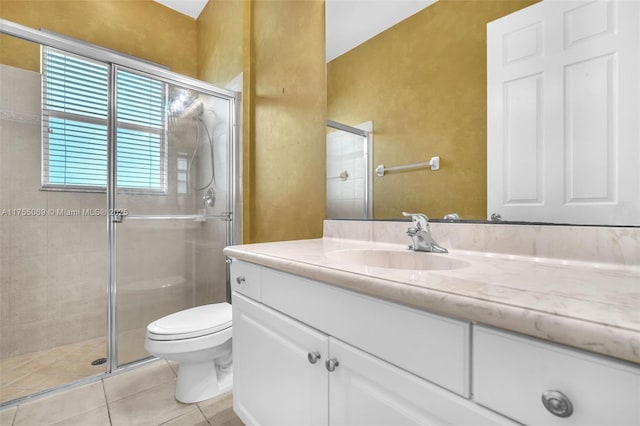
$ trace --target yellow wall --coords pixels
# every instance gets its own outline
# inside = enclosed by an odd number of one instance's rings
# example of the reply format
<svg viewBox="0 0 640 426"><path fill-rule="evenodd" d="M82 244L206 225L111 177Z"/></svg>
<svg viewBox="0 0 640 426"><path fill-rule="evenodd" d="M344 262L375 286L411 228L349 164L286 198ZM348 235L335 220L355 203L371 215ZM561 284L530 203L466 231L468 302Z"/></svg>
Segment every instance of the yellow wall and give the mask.
<svg viewBox="0 0 640 426"><path fill-rule="evenodd" d="M242 0L210 0L200 15L197 20L198 78L224 88L234 77L242 72L242 36L243 4Z"/></svg>
<svg viewBox="0 0 640 426"><path fill-rule="evenodd" d="M196 24L194 20L150 0L0 0L0 18L33 28L49 30L167 66L173 71L193 77L197 74ZM33 70L39 70L38 47L3 37L0 42L2 63ZM28 46L28 53L25 55L24 46Z"/></svg>
<svg viewBox="0 0 640 426"><path fill-rule="evenodd" d="M486 23L532 4L538 0L439 0L438 2L331 62L327 65L328 119L352 125L374 120L374 165L381 164L389 166L427 161L433 156L441 156L441 170L433 172L425 170L387 173L383 178L374 176L374 218L398 218L402 211L423 212L434 219L455 211L464 219L486 218Z"/></svg>
<svg viewBox="0 0 640 426"><path fill-rule="evenodd" d="M244 229L245 241L256 242L321 237L325 211L325 122L326 106L324 25L324 1L305 1L285 0L279 1L257 0L245 12L245 59L244 74L245 82L245 123L249 123L244 144L249 181L245 183L245 213L251 216Z"/></svg>
<svg viewBox="0 0 640 426"><path fill-rule="evenodd" d="M244 242L253 242L321 237L325 209L325 127L326 103L324 29L324 1L268 0L211 0L197 22L150 0L0 0L0 17L33 28L43 28L168 66L174 71L222 86L243 71L243 224ZM9 40L0 38L0 62L35 70L40 69L37 47L33 45L33 55L24 55L24 42Z"/></svg>
<svg viewBox="0 0 640 426"><path fill-rule="evenodd" d="M326 97L324 51L324 1L266 0L247 1L239 0L211 0L198 19L198 48L199 78L223 86L242 71L243 75L243 148L243 239L244 243L321 237L325 208L324 160Z"/></svg>

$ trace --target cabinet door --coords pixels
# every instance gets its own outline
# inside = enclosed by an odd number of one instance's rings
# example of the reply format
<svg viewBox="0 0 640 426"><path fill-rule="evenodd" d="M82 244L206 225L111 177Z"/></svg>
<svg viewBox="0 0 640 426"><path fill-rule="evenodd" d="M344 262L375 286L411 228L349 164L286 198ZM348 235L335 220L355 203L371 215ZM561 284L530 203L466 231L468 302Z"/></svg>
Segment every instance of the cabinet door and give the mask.
<svg viewBox="0 0 640 426"><path fill-rule="evenodd" d="M290 318L278 313L235 292L233 292L233 314L234 410L246 425L275 425L279 426L328 425L328 384L327 371L324 366L328 349L328 337ZM314 364L309 361L308 353L317 353L320 357Z"/></svg>
<svg viewBox="0 0 640 426"><path fill-rule="evenodd" d="M329 419L331 425L395 425L475 425L515 424L510 420L478 406L474 403L355 348L330 337L330 358L338 361L338 365L329 376L330 395L329 400Z"/></svg>

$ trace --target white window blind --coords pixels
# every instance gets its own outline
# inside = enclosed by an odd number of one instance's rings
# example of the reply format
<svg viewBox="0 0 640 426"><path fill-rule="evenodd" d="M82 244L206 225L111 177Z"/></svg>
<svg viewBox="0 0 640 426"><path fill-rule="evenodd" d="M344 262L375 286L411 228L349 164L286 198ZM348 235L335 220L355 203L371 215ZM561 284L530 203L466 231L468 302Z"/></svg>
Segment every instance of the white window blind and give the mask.
<svg viewBox="0 0 640 426"><path fill-rule="evenodd" d="M117 103L117 186L123 188L146 189L156 191L164 191L166 183L166 172L167 168L165 138L165 83L135 74L118 70L117 75L117 89L116 93Z"/></svg>
<svg viewBox="0 0 640 426"><path fill-rule="evenodd" d="M43 163L42 184L44 188L92 190L104 190L107 182L107 143L109 76L111 69L109 65L79 57L49 48L44 48L42 65L43 83ZM118 187L146 192L166 192L166 178L165 115L165 83L118 69L116 87L116 159L117 167L116 178Z"/></svg>

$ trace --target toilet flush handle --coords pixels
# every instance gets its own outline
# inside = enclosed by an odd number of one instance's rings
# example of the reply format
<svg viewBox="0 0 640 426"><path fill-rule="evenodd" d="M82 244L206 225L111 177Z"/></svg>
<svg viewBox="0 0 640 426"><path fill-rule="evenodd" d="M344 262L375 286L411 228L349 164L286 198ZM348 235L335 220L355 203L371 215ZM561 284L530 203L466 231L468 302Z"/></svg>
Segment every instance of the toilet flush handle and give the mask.
<svg viewBox="0 0 640 426"><path fill-rule="evenodd" d="M240 285L244 283L245 281L245 277L243 276L238 276L236 279L237 284Z"/></svg>

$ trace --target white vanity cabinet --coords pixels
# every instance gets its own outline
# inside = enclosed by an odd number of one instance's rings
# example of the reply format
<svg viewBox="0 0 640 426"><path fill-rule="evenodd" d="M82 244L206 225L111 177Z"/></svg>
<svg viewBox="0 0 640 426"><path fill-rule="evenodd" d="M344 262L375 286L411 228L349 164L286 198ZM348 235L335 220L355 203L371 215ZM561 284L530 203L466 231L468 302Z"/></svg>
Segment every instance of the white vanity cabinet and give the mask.
<svg viewBox="0 0 640 426"><path fill-rule="evenodd" d="M433 315L267 268L260 268L258 290L253 285L247 295L242 284L233 287L234 365L234 410L244 422L250 425L424 425L468 425L513 424L508 420L459 395L468 390L470 324ZM255 266L234 260L231 271L231 281L243 276ZM433 382L442 380L455 391L447 390ZM462 369L449 377L445 373ZM430 347L436 355L429 355Z"/></svg>
<svg viewBox="0 0 640 426"><path fill-rule="evenodd" d="M632 364L493 328L432 314L291 274L236 260L232 264L234 348L234 410L248 425L445 425L524 424L533 425L640 426L640 367Z"/></svg>
<svg viewBox="0 0 640 426"><path fill-rule="evenodd" d="M474 326L473 370L474 401L525 424L535 425L598 426L629 426L640 425L640 369L627 363L619 362L511 333L482 326Z"/></svg>
<svg viewBox="0 0 640 426"><path fill-rule="evenodd" d="M327 373L324 363L328 356L328 337L304 325L237 293L233 293L233 303L234 409L246 425L327 425L328 386Z"/></svg>

